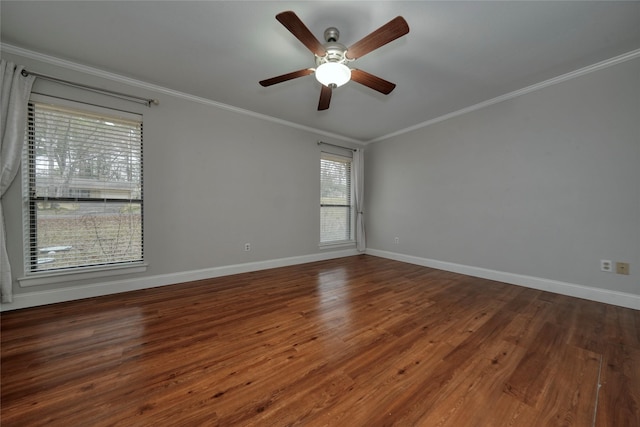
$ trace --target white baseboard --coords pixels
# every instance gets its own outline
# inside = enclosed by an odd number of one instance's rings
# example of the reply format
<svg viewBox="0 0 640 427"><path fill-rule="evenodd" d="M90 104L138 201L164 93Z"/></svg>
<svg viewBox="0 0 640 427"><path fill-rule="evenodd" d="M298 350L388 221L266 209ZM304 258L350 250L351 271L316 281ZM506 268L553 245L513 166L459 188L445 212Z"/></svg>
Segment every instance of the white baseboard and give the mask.
<svg viewBox="0 0 640 427"><path fill-rule="evenodd" d="M12 303L0 304L0 312L100 296L130 291L169 285L230 275L314 262L362 254L355 249L336 250L307 255L209 268L205 269L189 271L131 279L125 279L80 286L76 286L23 293L14 294Z"/></svg>
<svg viewBox="0 0 640 427"><path fill-rule="evenodd" d="M77 286L15 294L13 303L0 304L0 312L112 294L155 287L249 272L357 255L361 253L354 249L347 249L338 251L324 252L315 254L224 266L132 279L126 279L81 286ZM367 248L367 254L409 263L512 284L555 293L640 310L640 295L612 291L563 282L464 265Z"/></svg>
<svg viewBox="0 0 640 427"><path fill-rule="evenodd" d="M521 286L589 300L640 310L640 295L607 290L530 276L516 274L476 267L418 257L374 249L366 249L367 254L423 266L462 274Z"/></svg>

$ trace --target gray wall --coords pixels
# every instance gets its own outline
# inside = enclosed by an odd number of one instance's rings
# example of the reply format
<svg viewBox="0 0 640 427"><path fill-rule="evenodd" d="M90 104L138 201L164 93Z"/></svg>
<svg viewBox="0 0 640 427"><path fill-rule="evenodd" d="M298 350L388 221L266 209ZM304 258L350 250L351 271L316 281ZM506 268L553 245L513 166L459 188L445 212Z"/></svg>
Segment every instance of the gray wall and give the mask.
<svg viewBox="0 0 640 427"><path fill-rule="evenodd" d="M576 78L395 137L366 146L365 191L368 250L375 254L404 256L408 259L471 267L470 274L483 269L640 296L640 60L636 59ZM22 229L20 180L14 182L4 200L9 256L13 266L14 294L23 296L22 305L47 301L47 294L69 289L62 298L88 296L82 291L106 283L97 293L126 290L128 280L180 277L179 273L237 265L269 266L269 260L314 256L342 256L345 248L319 250L319 156L318 139L342 145L353 144L180 97L133 87L32 58L2 53L5 58L37 71L89 84L161 99L160 106L140 107L38 80L33 90L144 113L145 194L145 254L149 267L145 273L22 288L14 278L22 276ZM631 276L623 276L599 271L599 259L630 262ZM253 244L251 253L241 250L245 241Z"/></svg>
<svg viewBox="0 0 640 427"><path fill-rule="evenodd" d="M487 107L367 146L365 181L368 249L489 270L632 294L640 294L640 60L636 59L560 83ZM600 272L600 259L630 262L631 276Z"/></svg>
<svg viewBox="0 0 640 427"><path fill-rule="evenodd" d="M144 116L144 214L145 260L149 265L146 273L23 288L14 279L23 276L22 247L21 186L19 175L10 188L4 202L8 242L8 252L12 266L14 294L44 292L69 286L96 285L106 281L160 276L225 266L318 254L331 258L331 249L319 249L320 150L317 140L348 146L353 144L203 103L193 99L152 92L30 58L3 53L3 57L37 72L48 74L74 81L159 99L160 105L149 108L119 101L37 79L33 91L142 112ZM245 242L251 242L251 252L245 252L243 248Z"/></svg>

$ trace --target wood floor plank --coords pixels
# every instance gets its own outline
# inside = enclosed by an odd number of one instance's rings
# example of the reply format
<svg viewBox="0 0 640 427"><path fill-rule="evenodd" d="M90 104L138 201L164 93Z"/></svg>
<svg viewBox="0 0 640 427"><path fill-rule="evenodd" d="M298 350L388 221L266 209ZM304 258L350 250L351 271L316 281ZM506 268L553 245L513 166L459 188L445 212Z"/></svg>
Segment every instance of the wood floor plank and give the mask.
<svg viewBox="0 0 640 427"><path fill-rule="evenodd" d="M556 372L558 359L553 356L561 352L558 350L564 348L565 344L566 331L548 322L543 326L521 361L506 382L504 391L530 405L535 406Z"/></svg>
<svg viewBox="0 0 640 427"><path fill-rule="evenodd" d="M410 411L406 411L399 419L399 425L425 425L446 427L469 426L474 424L485 425L481 417L488 415L483 405L498 399L502 393L501 389L505 376L512 372L524 353L525 349L504 341L497 340L487 347L479 351L479 357L468 359L467 363L457 367L454 378L450 382L440 389L432 406L448 409L444 411L430 411L418 402ZM484 399L476 399L480 394ZM488 418L493 419L493 413Z"/></svg>
<svg viewBox="0 0 640 427"><path fill-rule="evenodd" d="M534 424L544 426L589 426L593 424L596 407L596 396L598 392L598 381L602 357L589 351L563 344L558 351L558 355L555 359L552 380L545 385L544 392L536 406L539 411Z"/></svg>
<svg viewBox="0 0 640 427"><path fill-rule="evenodd" d="M0 318L0 422L1 426L134 426L167 425L248 426L256 425L502 427L579 426L614 427L640 426L640 316L637 311L365 255L243 274L1 313Z"/></svg>
<svg viewBox="0 0 640 427"><path fill-rule="evenodd" d="M617 344L611 344L606 347L603 355L600 396L598 400L597 417L597 426L608 427L631 427L640 426L640 391L638 385L640 381L640 348Z"/></svg>
<svg viewBox="0 0 640 427"><path fill-rule="evenodd" d="M503 392L499 396L496 400L489 403L489 407L468 427L540 427L534 422L538 412L532 407L511 395Z"/></svg>

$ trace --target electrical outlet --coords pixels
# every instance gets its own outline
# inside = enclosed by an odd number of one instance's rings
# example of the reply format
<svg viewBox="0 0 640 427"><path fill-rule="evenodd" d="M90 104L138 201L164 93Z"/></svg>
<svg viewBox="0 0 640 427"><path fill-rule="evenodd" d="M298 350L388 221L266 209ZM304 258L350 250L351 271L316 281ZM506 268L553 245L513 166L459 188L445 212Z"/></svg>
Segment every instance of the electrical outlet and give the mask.
<svg viewBox="0 0 640 427"><path fill-rule="evenodd" d="M399 237L395 237L394 240L394 244L399 244Z"/></svg>
<svg viewBox="0 0 640 427"><path fill-rule="evenodd" d="M244 251L250 251L251 249L251 244L249 243L245 243L244 247Z"/></svg>
<svg viewBox="0 0 640 427"><path fill-rule="evenodd" d="M619 274L625 275L629 275L629 263L623 262L616 262L616 273Z"/></svg>
<svg viewBox="0 0 640 427"><path fill-rule="evenodd" d="M612 268L613 265L611 260L601 260L600 263L600 267L601 271L607 272L611 272L613 271Z"/></svg>

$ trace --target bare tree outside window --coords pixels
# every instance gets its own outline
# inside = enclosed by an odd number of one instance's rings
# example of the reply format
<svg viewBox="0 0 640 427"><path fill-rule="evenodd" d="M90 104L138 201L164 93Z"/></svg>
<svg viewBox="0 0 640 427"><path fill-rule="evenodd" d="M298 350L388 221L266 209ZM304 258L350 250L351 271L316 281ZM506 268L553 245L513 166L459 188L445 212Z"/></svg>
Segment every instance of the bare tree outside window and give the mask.
<svg viewBox="0 0 640 427"><path fill-rule="evenodd" d="M142 122L46 104L31 103L29 110L28 145L25 158L27 187L29 192L28 205L25 209L29 225L29 233L26 239L30 252L26 263L29 271L37 271L138 261L142 259Z"/></svg>

